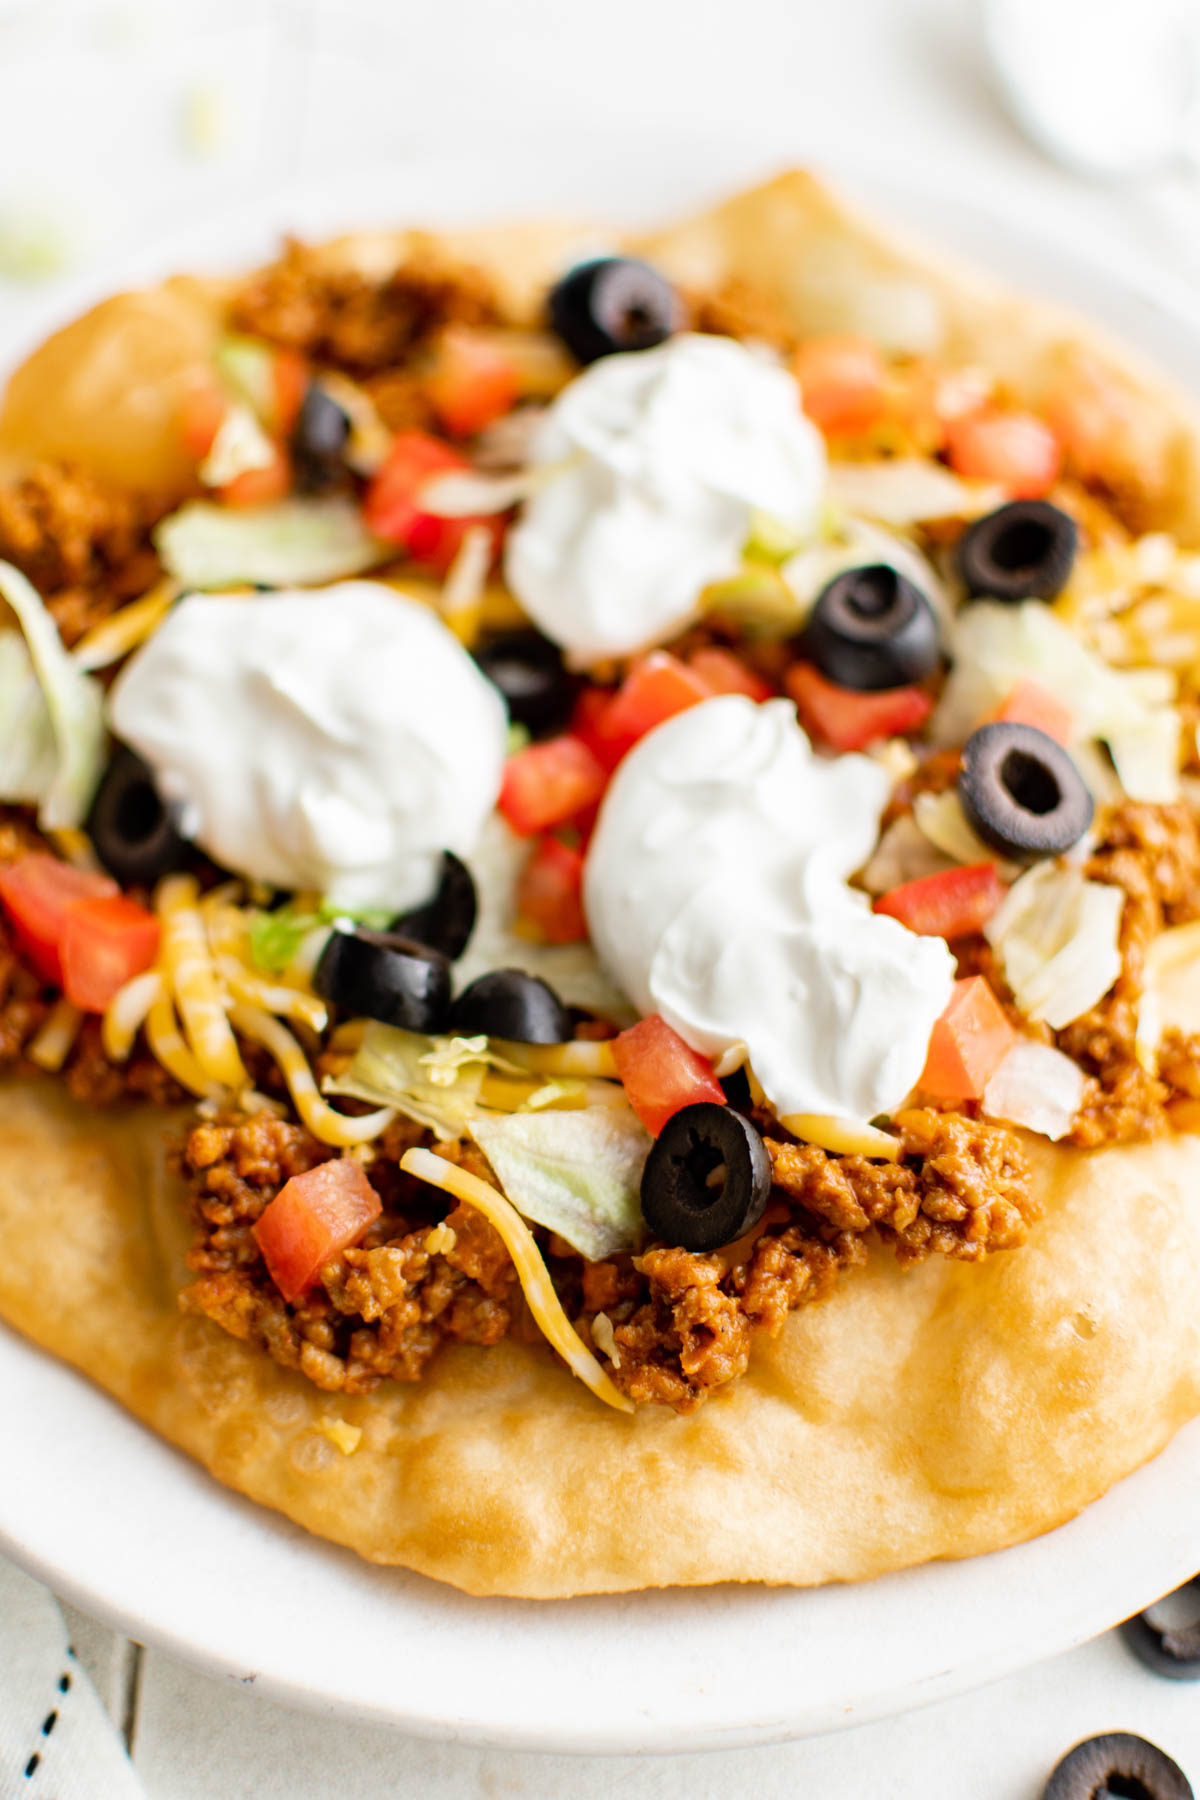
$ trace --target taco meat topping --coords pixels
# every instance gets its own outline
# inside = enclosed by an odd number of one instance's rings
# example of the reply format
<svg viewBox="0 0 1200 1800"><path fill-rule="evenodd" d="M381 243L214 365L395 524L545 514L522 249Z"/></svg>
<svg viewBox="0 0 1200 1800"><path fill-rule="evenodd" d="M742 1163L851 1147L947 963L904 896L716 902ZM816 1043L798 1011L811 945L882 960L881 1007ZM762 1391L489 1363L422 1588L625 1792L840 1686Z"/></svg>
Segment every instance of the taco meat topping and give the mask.
<svg viewBox="0 0 1200 1800"><path fill-rule="evenodd" d="M776 1184L766 1215L742 1240L712 1255L654 1245L642 1255L587 1263L562 1239L543 1233L547 1258L568 1313L612 1361L612 1380L632 1399L691 1411L712 1391L745 1372L756 1334L778 1335L790 1311L829 1295L839 1273L863 1263L872 1231L908 1266L934 1253L972 1260L1021 1244L1038 1211L1019 1141L1006 1127L916 1108L899 1117L905 1159L892 1165L832 1156L810 1145L767 1139ZM331 1262L305 1298L287 1307L266 1273L252 1228L283 1183L329 1157L330 1151L299 1126L262 1114L249 1120L198 1125L187 1138L181 1164L191 1183L199 1234L188 1263L196 1277L182 1303L330 1390L367 1393L383 1379L417 1380L444 1338L485 1345L530 1327L515 1270L500 1237L479 1213L466 1204L439 1218L438 1195L396 1170L395 1159L424 1134L403 1120L390 1128L368 1170L384 1208L359 1245ZM452 1143L440 1152L486 1180L494 1179L477 1147Z"/></svg>

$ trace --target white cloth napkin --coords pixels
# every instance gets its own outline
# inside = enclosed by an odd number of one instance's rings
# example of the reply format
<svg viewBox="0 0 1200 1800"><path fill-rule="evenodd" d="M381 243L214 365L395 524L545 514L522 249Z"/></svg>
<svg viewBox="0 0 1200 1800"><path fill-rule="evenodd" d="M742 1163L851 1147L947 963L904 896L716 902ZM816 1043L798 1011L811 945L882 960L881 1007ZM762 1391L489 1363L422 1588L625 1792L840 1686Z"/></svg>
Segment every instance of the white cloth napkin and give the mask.
<svg viewBox="0 0 1200 1800"><path fill-rule="evenodd" d="M62 1615L47 1590L0 1557L0 1795L9 1800L145 1800L145 1790L134 1771L120 1739L91 1682L70 1649Z"/></svg>

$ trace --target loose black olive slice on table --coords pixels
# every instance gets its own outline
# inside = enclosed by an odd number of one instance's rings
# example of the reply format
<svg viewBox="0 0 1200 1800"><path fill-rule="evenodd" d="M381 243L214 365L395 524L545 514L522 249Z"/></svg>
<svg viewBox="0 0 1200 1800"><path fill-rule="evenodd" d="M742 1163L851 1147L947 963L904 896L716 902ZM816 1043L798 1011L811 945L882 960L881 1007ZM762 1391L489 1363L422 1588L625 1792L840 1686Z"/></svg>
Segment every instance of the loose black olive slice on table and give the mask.
<svg viewBox="0 0 1200 1800"><path fill-rule="evenodd" d="M830 680L844 687L862 691L876 691L905 686L923 679L937 667L940 653L938 623L928 600L913 583L889 565L879 564L850 569L835 577L818 595L801 639L801 652Z"/></svg>
<svg viewBox="0 0 1200 1800"><path fill-rule="evenodd" d="M549 316L553 329L580 362L589 363L609 354L650 349L670 337L679 327L682 312L674 289L655 269L635 259L615 257L584 262L569 271L552 290L549 299Z"/></svg>
<svg viewBox="0 0 1200 1800"><path fill-rule="evenodd" d="M456 1034L467 1037L480 1035L522 1043L546 1044L567 1042L571 1035L571 1015L549 984L519 969L494 970L477 978L459 995L452 1009L450 1027Z"/></svg>
<svg viewBox="0 0 1200 1800"><path fill-rule="evenodd" d="M1091 823L1094 807L1092 796L1071 757L1052 737L1032 726L1016 722L993 722L976 729L964 747L958 790L964 812L978 836L1005 856L1027 859L1063 853L1078 841Z"/></svg>
<svg viewBox="0 0 1200 1800"><path fill-rule="evenodd" d="M756 1223L764 1211L771 1192L772 1176L770 1157L755 1127L739 1113L711 1101L685 1106L667 1121L650 1151L644 1169L641 1188L642 1212L649 1230L664 1242L697 1252L709 1252L735 1240Z"/></svg>
<svg viewBox="0 0 1200 1800"><path fill-rule="evenodd" d="M176 828L172 812L159 795L151 768L128 746L117 747L96 791L85 827L101 864L123 885L150 885L163 875L182 865L189 846Z"/></svg>
<svg viewBox="0 0 1200 1800"><path fill-rule="evenodd" d="M1195 1602L1196 1616L1182 1625L1162 1625L1155 1617L1158 1607L1151 1607L1125 1622L1120 1629L1126 1643L1144 1664L1156 1674L1175 1680L1191 1681L1200 1679L1200 1576L1176 1592L1189 1595Z"/></svg>
<svg viewBox="0 0 1200 1800"><path fill-rule="evenodd" d="M314 987L322 997L351 1016L371 1018L409 1031L438 1034L446 1025L451 1003L451 966L448 958L433 949L398 935L359 928L353 931L333 930L314 971Z"/></svg>
<svg viewBox="0 0 1200 1800"><path fill-rule="evenodd" d="M1070 575L1076 555L1078 534L1074 520L1060 509L1043 500L1017 500L973 522L960 541L957 553L958 570L969 594L1013 602L1031 598L1050 599L1062 591Z"/></svg>
<svg viewBox="0 0 1200 1800"><path fill-rule="evenodd" d="M477 917L477 895L474 881L469 869L453 852L444 851L438 889L432 898L421 906L399 915L391 922L390 932L436 951L453 961L463 954L471 937Z"/></svg>
<svg viewBox="0 0 1200 1800"><path fill-rule="evenodd" d="M1125 1800L1194 1800L1193 1789L1178 1765L1159 1748L1147 1740L1129 1733L1110 1733L1083 1741L1055 1766L1040 1800Z"/></svg>
<svg viewBox="0 0 1200 1800"><path fill-rule="evenodd" d="M523 631L496 637L473 652L478 666L502 694L511 722L525 726L533 736L556 733L566 725L574 704L579 681L565 669L561 649L536 631Z"/></svg>
<svg viewBox="0 0 1200 1800"><path fill-rule="evenodd" d="M345 451L352 429L351 421L345 411L318 382L311 382L307 389L294 426L291 443L294 472L298 491L306 493L318 493L339 485L346 477Z"/></svg>

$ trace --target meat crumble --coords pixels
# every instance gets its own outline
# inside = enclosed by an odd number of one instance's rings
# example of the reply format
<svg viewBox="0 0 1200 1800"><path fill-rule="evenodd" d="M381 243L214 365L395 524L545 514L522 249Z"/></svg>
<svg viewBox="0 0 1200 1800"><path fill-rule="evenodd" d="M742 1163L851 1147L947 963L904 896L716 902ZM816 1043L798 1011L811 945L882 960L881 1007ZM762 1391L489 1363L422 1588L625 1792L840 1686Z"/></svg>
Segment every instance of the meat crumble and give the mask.
<svg viewBox="0 0 1200 1800"><path fill-rule="evenodd" d="M595 1322L602 1313L613 1332L613 1379L631 1398L688 1411L746 1370L756 1334L777 1335L790 1312L829 1295L840 1273L864 1262L872 1232L889 1244L903 1266L935 1253L975 1260L1021 1243L1038 1210L1016 1134L999 1126L916 1109L900 1117L902 1161L882 1165L857 1157L833 1157L813 1146L769 1139L776 1187L761 1229L714 1256L658 1245L640 1255L587 1264L562 1239L538 1233L563 1302L583 1337L604 1349ZM437 1193L395 1167L403 1150L424 1137L419 1127L400 1122L386 1135L368 1169L384 1208L360 1245L329 1263L312 1292L293 1306L283 1302L261 1259L252 1228L283 1183L333 1154L300 1127L265 1114L251 1120L203 1125L190 1132L180 1160L192 1186L198 1235L188 1261L195 1277L182 1302L330 1391L367 1393L383 1379L418 1380L443 1339L486 1345L531 1327L507 1248L483 1215L463 1204L444 1216ZM439 1150L486 1180L494 1179L478 1148L459 1142Z"/></svg>

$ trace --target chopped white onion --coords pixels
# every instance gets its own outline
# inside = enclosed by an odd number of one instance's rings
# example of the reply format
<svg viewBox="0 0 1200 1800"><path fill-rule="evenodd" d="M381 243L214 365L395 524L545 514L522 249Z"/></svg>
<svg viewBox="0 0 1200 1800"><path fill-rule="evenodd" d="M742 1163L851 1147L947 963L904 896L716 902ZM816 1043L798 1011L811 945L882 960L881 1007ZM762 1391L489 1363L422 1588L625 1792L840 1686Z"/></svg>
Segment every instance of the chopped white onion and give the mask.
<svg viewBox="0 0 1200 1800"><path fill-rule="evenodd" d="M884 524L902 526L939 518L975 518L997 507L1004 498L1003 490L991 484L964 481L939 463L916 457L873 462L831 463L828 474L828 492L836 505Z"/></svg>
<svg viewBox="0 0 1200 1800"><path fill-rule="evenodd" d="M983 1094L982 1111L989 1117L998 1118L1058 1141L1067 1134L1082 1103L1086 1086L1085 1076L1074 1061L1053 1047L1023 1037L1016 1042L992 1076Z"/></svg>

